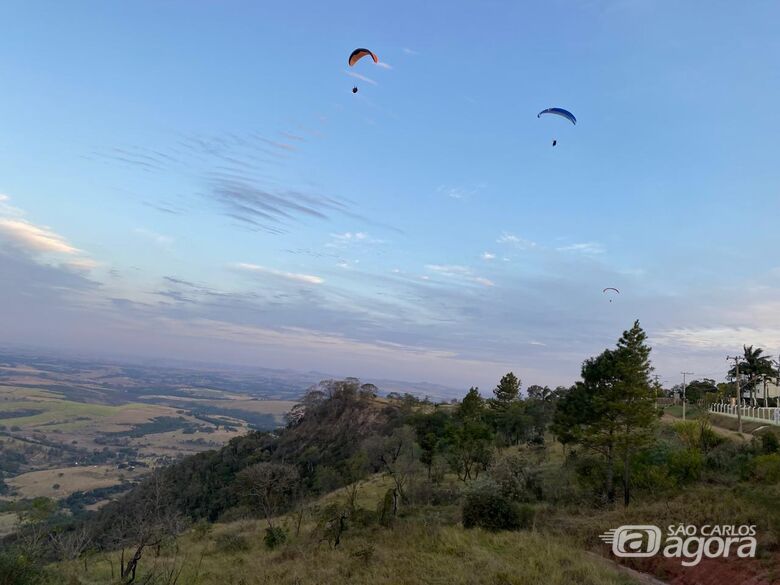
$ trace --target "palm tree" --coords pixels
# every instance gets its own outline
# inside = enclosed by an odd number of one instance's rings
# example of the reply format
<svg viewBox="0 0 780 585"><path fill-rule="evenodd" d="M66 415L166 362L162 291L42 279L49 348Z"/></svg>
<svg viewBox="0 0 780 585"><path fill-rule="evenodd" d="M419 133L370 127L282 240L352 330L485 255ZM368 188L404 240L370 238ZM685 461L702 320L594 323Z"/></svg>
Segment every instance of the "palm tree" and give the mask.
<svg viewBox="0 0 780 585"><path fill-rule="evenodd" d="M774 368L771 360L769 356L762 355L764 351L761 347L754 349L752 345L750 346L743 345L743 359L739 366L739 370L741 387L749 391L752 405L756 403L755 398L755 390L758 383L762 376L776 376L777 372ZM728 375L732 380L736 378L736 365L729 370ZM741 396L737 398L741 404Z"/></svg>

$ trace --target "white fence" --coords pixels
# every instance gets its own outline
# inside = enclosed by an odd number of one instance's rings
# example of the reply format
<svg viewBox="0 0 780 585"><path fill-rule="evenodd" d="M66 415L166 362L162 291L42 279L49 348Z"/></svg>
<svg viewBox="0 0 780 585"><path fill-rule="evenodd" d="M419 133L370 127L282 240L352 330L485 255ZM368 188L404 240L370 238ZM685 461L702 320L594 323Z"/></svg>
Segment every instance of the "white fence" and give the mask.
<svg viewBox="0 0 780 585"><path fill-rule="evenodd" d="M734 417L738 417L737 408L740 408L740 413L743 420L762 422L780 426L780 408L772 407L764 407L742 406L738 407L734 405L722 403L715 403L710 406L710 412L717 414Z"/></svg>

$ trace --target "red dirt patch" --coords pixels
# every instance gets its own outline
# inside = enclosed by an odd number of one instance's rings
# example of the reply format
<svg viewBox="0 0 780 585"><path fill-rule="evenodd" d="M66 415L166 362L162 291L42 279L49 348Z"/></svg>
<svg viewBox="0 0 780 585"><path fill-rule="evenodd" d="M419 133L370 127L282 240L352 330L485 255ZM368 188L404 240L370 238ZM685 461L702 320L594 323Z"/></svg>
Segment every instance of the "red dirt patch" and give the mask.
<svg viewBox="0 0 780 585"><path fill-rule="evenodd" d="M697 566L687 567L681 565L680 559L660 557L639 561L622 563L636 570L653 575L671 585L780 585L780 552L776 552L767 557L756 559L748 559L720 558L712 559L704 558Z"/></svg>

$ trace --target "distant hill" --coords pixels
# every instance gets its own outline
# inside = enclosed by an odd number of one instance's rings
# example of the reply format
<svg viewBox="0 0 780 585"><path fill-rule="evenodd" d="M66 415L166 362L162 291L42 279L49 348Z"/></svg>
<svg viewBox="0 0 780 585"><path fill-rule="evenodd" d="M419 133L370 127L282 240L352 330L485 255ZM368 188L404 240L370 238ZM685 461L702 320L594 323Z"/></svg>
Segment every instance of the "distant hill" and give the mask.
<svg viewBox="0 0 780 585"><path fill-rule="evenodd" d="M248 466L261 461L292 463L299 468L304 484L313 486L317 468L328 467L337 470L356 452L367 438L387 435L403 423L403 405L389 402L358 390L358 385L338 382L323 387L330 388L328 397L316 391L305 403L305 413L294 425L279 432L253 432L233 439L221 449L199 453L167 467L159 473L165 488L166 506L193 520L204 519L214 521L240 503L234 484L237 474ZM158 487L152 482L145 482L115 502L108 505L99 512L98 523L106 527L114 524L116 516L123 514L127 507L147 497L148 490Z"/></svg>
<svg viewBox="0 0 780 585"><path fill-rule="evenodd" d="M41 351L0 348L0 381L9 375L9 368L29 368L49 372L53 380L66 376L83 376L92 372L100 371L102 381L108 386L114 385L138 392L163 387L189 385L241 392L266 399L298 400L309 386L326 379L341 379L346 375L311 370L307 371L269 368L260 366L245 366L166 359L146 359L126 357L100 358ZM442 400L461 397L467 390L423 381L409 381L367 377L364 381L370 381L379 387L381 395L393 392L412 394L421 398L426 396Z"/></svg>

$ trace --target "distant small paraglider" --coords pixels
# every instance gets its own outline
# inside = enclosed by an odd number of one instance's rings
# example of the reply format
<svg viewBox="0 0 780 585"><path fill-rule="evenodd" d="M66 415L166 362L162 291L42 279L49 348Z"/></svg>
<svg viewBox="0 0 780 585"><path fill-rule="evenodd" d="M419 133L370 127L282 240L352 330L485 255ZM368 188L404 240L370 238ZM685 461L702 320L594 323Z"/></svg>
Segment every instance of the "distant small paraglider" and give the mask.
<svg viewBox="0 0 780 585"><path fill-rule="evenodd" d="M569 120L572 124L576 125L576 119L574 115L570 112L564 109L560 108L552 107L554 108L548 108L540 112L537 116L539 118L545 114L551 114L559 116ZM552 145L554 148L557 144L557 139L552 140Z"/></svg>
<svg viewBox="0 0 780 585"><path fill-rule="evenodd" d="M620 292L617 288L611 287L606 287L608 288L604 288L602 292L606 295L607 291L612 291L616 294L620 294ZM610 298L609 300L610 304L612 302L612 298Z"/></svg>
<svg viewBox="0 0 780 585"><path fill-rule="evenodd" d="M370 56L374 62L374 63L378 63L379 61L378 57L371 51L367 49L363 48L358 48L353 51L350 55L348 60L348 64L350 67L354 67L358 61L365 57ZM356 86L352 88L352 93L355 94L358 92L358 88Z"/></svg>

